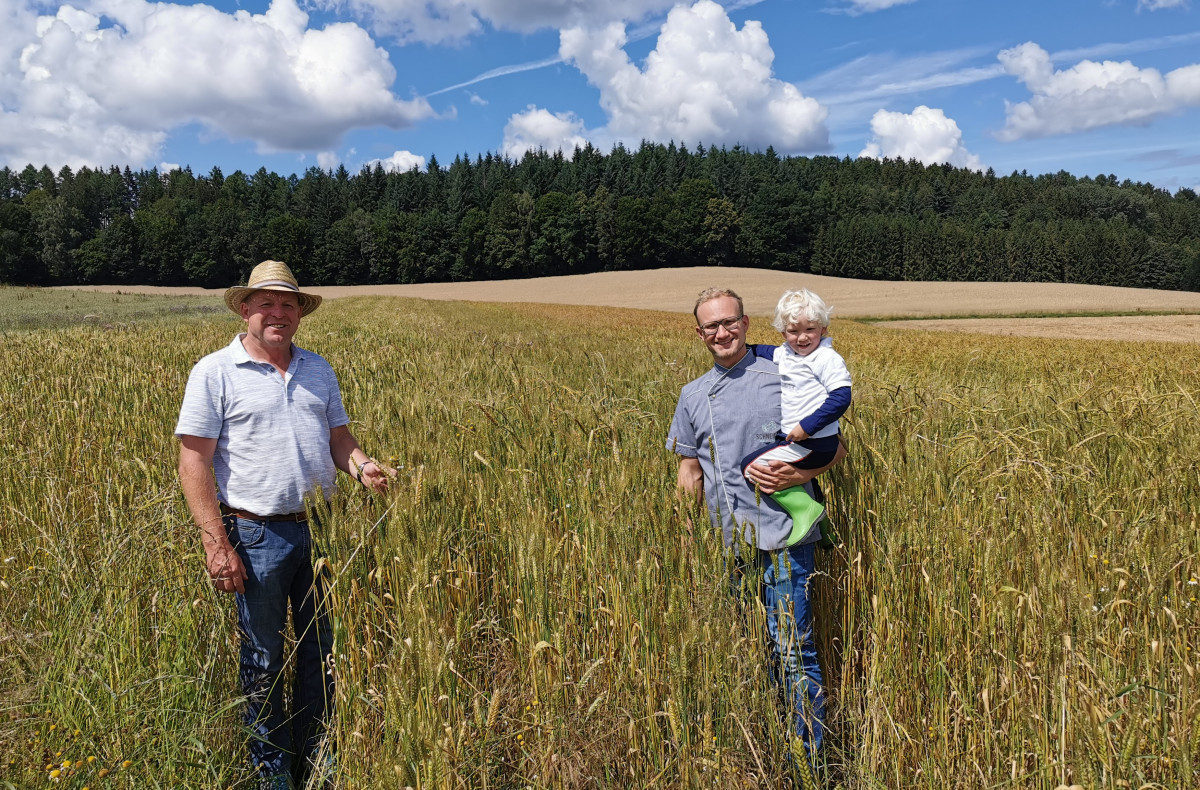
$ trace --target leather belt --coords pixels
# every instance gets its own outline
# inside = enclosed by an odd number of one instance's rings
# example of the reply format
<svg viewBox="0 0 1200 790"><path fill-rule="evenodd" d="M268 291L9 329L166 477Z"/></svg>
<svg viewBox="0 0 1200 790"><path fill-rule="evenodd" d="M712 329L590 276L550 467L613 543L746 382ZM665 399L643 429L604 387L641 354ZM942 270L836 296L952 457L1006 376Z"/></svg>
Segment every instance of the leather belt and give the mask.
<svg viewBox="0 0 1200 790"><path fill-rule="evenodd" d="M304 523L308 521L308 514L304 511L286 514L259 515L248 511L231 508L223 503L220 506L221 512L225 515L231 515L248 520L259 521L275 521Z"/></svg>

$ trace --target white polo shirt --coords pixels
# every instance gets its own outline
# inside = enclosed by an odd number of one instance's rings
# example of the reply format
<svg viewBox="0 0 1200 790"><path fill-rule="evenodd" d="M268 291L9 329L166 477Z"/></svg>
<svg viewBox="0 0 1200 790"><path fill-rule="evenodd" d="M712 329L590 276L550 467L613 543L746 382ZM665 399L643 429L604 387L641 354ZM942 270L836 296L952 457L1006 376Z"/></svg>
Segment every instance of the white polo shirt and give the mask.
<svg viewBox="0 0 1200 790"><path fill-rule="evenodd" d="M201 359L192 370L187 383L175 434L218 439L212 462L220 500L230 507L264 515L300 512L319 489L327 500L336 489L336 468L329 447L330 429L349 424L335 373L323 357L293 345L291 364L282 378L272 364L253 360L243 346L241 333L228 346Z"/></svg>

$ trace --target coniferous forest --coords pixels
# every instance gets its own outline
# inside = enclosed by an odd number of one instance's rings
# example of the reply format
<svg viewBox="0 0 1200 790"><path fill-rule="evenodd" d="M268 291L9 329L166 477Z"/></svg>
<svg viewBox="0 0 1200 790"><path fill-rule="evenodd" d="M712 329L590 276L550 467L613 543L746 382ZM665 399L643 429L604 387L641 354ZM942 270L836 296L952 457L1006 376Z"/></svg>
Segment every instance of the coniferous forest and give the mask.
<svg viewBox="0 0 1200 790"><path fill-rule="evenodd" d="M481 280L697 265L760 267L864 279L1068 282L1200 291L1200 198L1189 188L1175 192L1110 176L995 174L913 161L779 156L774 153L646 143L634 151L618 145L607 155L589 145L568 154L538 152L516 161L495 155L458 156L447 168L432 157L426 170L392 174L377 166L352 175L343 167L283 177L259 168L256 174L118 169L0 169L0 283L39 285L138 284L225 287L244 278L254 264L268 257L287 261L304 285Z"/></svg>

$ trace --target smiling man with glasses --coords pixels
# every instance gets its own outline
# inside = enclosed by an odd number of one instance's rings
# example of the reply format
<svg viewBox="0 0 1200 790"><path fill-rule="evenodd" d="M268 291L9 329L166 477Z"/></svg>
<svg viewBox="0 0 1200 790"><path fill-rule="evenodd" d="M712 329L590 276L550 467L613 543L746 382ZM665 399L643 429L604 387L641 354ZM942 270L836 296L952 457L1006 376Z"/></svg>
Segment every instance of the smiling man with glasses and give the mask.
<svg viewBox="0 0 1200 790"><path fill-rule="evenodd" d="M699 327L704 337L711 337L716 335L720 329L724 329L728 332L735 332L742 326L743 314L737 316L711 322L703 325Z"/></svg>
<svg viewBox="0 0 1200 790"><path fill-rule="evenodd" d="M758 576L770 640L772 675L789 701L789 724L796 743L795 763L798 769L807 773L823 738L825 701L808 596L808 580L814 570L814 544L819 538L819 530L812 530L809 539L788 547L792 524L787 512L771 496L757 495L754 487L746 485L740 461L754 451L773 444L781 422L781 376L773 361L755 356L745 342L749 325L740 296L730 290L711 288L700 293L695 305L696 332L714 359L712 369L683 387L665 446L680 456L678 482L681 489L706 503L712 525L721 528L726 547L736 552L739 538L757 548L753 556L739 556L737 566ZM763 495L807 483L826 469L802 470L780 460L762 466L754 465L746 472ZM841 448L833 463L839 462L846 452Z"/></svg>

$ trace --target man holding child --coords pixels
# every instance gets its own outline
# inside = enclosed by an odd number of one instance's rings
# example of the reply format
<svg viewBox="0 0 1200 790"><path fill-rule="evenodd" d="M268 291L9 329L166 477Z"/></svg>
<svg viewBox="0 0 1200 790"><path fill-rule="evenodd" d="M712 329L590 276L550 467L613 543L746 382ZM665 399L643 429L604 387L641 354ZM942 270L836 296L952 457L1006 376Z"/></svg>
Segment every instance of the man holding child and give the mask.
<svg viewBox="0 0 1200 790"><path fill-rule="evenodd" d="M749 324L740 296L726 289L707 289L700 294L695 305L696 332L712 356L714 364L709 371L683 387L667 439L667 448L681 456L677 479L681 489L706 501L713 526L720 524L726 546L735 548L743 540L757 549L756 555L739 557L741 566L759 575L772 657L772 673L790 705L790 725L804 753L794 754L798 768L811 777L810 761L822 743L825 700L809 602L808 581L814 570L814 545L821 537L816 527L794 536L788 511L769 494L807 483L827 468L801 469L783 460L768 460L741 467L745 458L774 444L781 425L781 377L777 364L752 352L745 342ZM839 448L833 464L846 454Z"/></svg>

